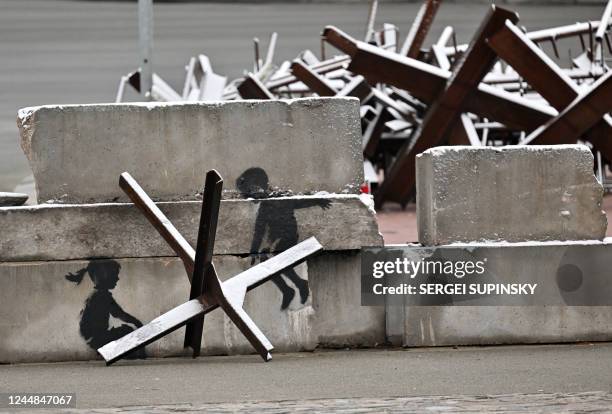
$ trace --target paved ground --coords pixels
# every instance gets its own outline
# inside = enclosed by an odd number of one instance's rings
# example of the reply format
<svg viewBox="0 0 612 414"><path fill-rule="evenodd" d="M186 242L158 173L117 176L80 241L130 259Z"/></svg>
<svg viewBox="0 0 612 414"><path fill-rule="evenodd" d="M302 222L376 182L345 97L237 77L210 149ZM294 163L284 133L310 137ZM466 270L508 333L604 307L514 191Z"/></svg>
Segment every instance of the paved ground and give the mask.
<svg viewBox="0 0 612 414"><path fill-rule="evenodd" d="M0 7L0 191L11 191L17 186L31 188L31 183L24 182L30 174L26 161L19 147L15 121L17 108L45 104L108 102L113 100L120 75L133 70L137 62L137 35L136 2L124 2L48 0L2 0ZM279 31L278 60L293 58L301 49L310 48L318 54L319 46L318 35L325 24L334 24L356 36L362 36L367 15L367 1L362 4L238 4L160 3L155 6L155 44L154 69L175 87L180 89L184 76L183 67L191 55L204 52L210 56L216 71L234 77L252 64L252 36L258 36L266 46L268 34L273 30ZM571 23L587 19L600 19L602 6L541 6L517 5L515 9L522 15L522 24L531 29ZM468 41L486 10L486 4L466 4L462 2L446 4L442 7L431 34L437 37L444 26L451 24L457 29L459 43ZM416 12L418 4L382 3L378 22L388 21L399 25L403 39Z"/></svg>
<svg viewBox="0 0 612 414"><path fill-rule="evenodd" d="M289 401L281 404L314 405L328 402L302 402L306 400L333 400L330 404L383 404L432 404L436 401L450 405L453 398L386 401L389 397L458 396L476 396L518 394L564 394L559 396L524 397L526 402L543 398L552 404L556 398L571 398L568 394L599 391L605 393L591 397L612 408L609 394L612 390L612 344L564 345L442 348L397 350L360 350L286 354L275 354L272 362L264 363L256 356L208 357L196 359L162 359L119 363L108 368L101 362L9 365L0 366L0 391L5 392L73 392L77 393L78 409L139 406L180 405L188 404L192 407L212 403L232 404L247 409L253 401ZM471 397L462 397L465 404L487 403ZM522 397L511 396L508 404L521 404ZM274 406L278 403L265 403L265 407ZM351 399L348 403L336 399Z"/></svg>
<svg viewBox="0 0 612 414"><path fill-rule="evenodd" d="M495 412L502 413L609 413L612 405L612 394L604 392L591 392L587 393L522 394L475 396L439 396L372 398L354 398L284 401L274 401L212 404L183 404L152 406L141 406L107 409L75 409L62 412L78 413L85 412L108 413L124 413L141 411L153 414L172 413L194 413L203 411L209 413L247 413L256 412L272 414L290 413L316 413L325 412L348 413L420 413L424 412L437 413L491 413Z"/></svg>
<svg viewBox="0 0 612 414"><path fill-rule="evenodd" d="M300 413L421 413L425 412L436 413L556 413L609 413L612 405L612 393L600 392L587 392L585 393L568 393L510 394L502 395L397 397L375 398L351 398L304 400L247 402L241 403L175 404L152 405L94 409L67 409L45 410L45 412L78 413L129 413L140 412L152 414L191 413L249 413L254 412L271 414ZM31 410L32 414L40 410Z"/></svg>

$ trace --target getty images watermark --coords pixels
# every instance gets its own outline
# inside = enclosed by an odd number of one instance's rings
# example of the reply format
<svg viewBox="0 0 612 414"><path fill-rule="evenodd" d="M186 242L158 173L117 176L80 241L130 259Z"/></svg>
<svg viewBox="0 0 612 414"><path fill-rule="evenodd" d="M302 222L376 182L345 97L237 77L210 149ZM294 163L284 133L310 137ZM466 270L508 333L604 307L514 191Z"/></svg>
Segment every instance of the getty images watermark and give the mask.
<svg viewBox="0 0 612 414"><path fill-rule="evenodd" d="M483 275L486 271L486 259L475 261L426 260L422 258L416 262L405 257L389 261L382 260L374 261L372 265L372 277L376 279L392 276L404 277L414 279L418 276L446 276L446 281L438 281L430 277L426 278L424 282L417 284L401 283L389 286L384 285L381 281L373 285L373 293L378 295L395 294L406 295L487 295L494 294L501 295L505 294L512 295L534 295L538 283L487 283L473 278L471 283L453 283L453 278L462 279L467 276Z"/></svg>
<svg viewBox="0 0 612 414"><path fill-rule="evenodd" d="M602 263L594 267L594 258L579 252L572 252L569 246L565 252L556 247L550 255L536 256L525 247L499 249L490 247L436 247L406 246L362 249L361 285L362 305L367 306L399 305L404 306L439 306L458 305L481 306L527 306L552 305L591 306L612 304L612 290L609 285L607 270L612 268Z"/></svg>

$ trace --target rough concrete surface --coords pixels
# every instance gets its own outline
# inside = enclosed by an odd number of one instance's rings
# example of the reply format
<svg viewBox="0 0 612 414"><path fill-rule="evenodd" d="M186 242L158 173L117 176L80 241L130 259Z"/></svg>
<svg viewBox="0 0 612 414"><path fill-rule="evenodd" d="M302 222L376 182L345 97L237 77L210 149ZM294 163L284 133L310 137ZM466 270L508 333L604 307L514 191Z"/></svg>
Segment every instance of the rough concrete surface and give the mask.
<svg viewBox="0 0 612 414"><path fill-rule="evenodd" d="M99 257L141 257L174 256L173 252L149 222L133 204L95 204L91 205L43 205L14 208L0 208L0 261L66 260ZM215 254L247 254L262 251L278 252L288 248L299 241L315 236L326 250L346 250L359 249L364 245L378 246L382 244L375 217L363 200L367 201L366 196L348 195L328 195L252 200L222 200L215 245ZM195 247L202 203L195 202L169 202L159 203L160 208L184 237ZM261 244L253 247L253 239L261 235Z"/></svg>
<svg viewBox="0 0 612 414"><path fill-rule="evenodd" d="M484 347L390 350L359 350L287 354L274 354L272 362L263 363L258 355L223 357L213 357L135 361L122 361L111 367L104 366L103 362L10 365L0 366L0 389L6 392L76 392L78 408L148 406L163 404L183 404L216 403L219 412L224 403L243 403L251 401L307 400L333 398L378 398L404 396L450 395L485 395L523 393L572 393L597 391L612 392L612 380L609 362L612 358L612 344L582 344L577 345ZM346 412L355 412L349 406ZM530 412L540 412L534 408Z"/></svg>
<svg viewBox="0 0 612 414"><path fill-rule="evenodd" d="M393 244L416 243L418 239L416 212L416 204L412 203L407 205L404 210L399 204L393 203L387 203L382 210L377 211L377 220L380 232L383 236L385 244ZM602 206L607 216L612 215L612 195L606 194L604 197ZM612 237L612 226L609 226L606 232L606 237Z"/></svg>
<svg viewBox="0 0 612 414"><path fill-rule="evenodd" d="M309 194L321 191L333 193L358 193L363 179L359 101L354 98L305 98L285 101L241 101L202 103L159 103L46 106L21 109L18 120L22 146L34 174L38 202L89 203L128 200L117 184L120 173L128 171L155 200L170 201L196 198L202 190L205 172L214 168L223 176L226 196L245 196L245 188L249 191L270 190L278 193Z"/></svg>
<svg viewBox="0 0 612 414"><path fill-rule="evenodd" d="M123 336L111 330L132 329L136 326L112 306L112 301L143 324L187 301L189 296L189 282L181 261L176 257L141 259L119 259L113 261L70 261L15 263L0 263L2 286L0 290L0 362L74 361L99 358L92 346L88 346L86 340L107 342ZM285 271L276 283L268 282L247 293L245 308L273 344L278 352L311 350L318 346L374 346L384 342L384 308L361 307L359 291L360 258L358 252L320 254L295 268L295 273ZM203 338L203 355L253 353L253 349L232 322L219 309L206 316ZM214 263L222 280L229 278L259 262L263 257L214 256ZM182 355L184 329L180 329L146 347L147 356L163 356ZM80 283L66 279L86 268L88 269ZM285 295L289 295L289 307L281 309ZM97 265L107 270L106 275L92 267ZM287 291L283 293L275 283L284 284ZM110 271L116 263L120 268L114 272ZM86 338L87 332L95 332L94 336Z"/></svg>
<svg viewBox="0 0 612 414"><path fill-rule="evenodd" d="M496 307L462 306L460 307L421 307L403 308L403 315L398 315L397 320L403 320L403 325L398 324L398 330L387 334L395 338L392 342L412 347L417 346L440 346L557 343L569 343L587 341L612 341L612 333L609 322L612 318L612 308L608 306L591 307L587 306L538 306L522 307L516 306Z"/></svg>
<svg viewBox="0 0 612 414"><path fill-rule="evenodd" d="M475 260L485 261L487 274L500 283L538 283L537 300L527 296L483 297L465 301L459 305L471 304L480 306L387 306L387 336L395 345L412 346L486 345L494 344L555 343L585 341L612 341L612 330L609 322L612 318L612 307L608 306L611 296L609 284L609 270L612 266L612 245L607 238L605 242L559 243L545 242L541 243L493 244L479 245L475 244L453 245L457 249L463 248L468 256ZM567 289L568 275L562 271L569 266L577 270L581 282L571 290ZM577 306L588 304L605 306ZM514 306L493 306L497 304Z"/></svg>
<svg viewBox="0 0 612 414"><path fill-rule="evenodd" d="M530 240L578 240L603 239L606 232L607 220L602 208L603 189L593 174L593 155L587 147L579 145L556 146L460 147L439 147L428 150L417 156L416 168L417 182L417 219L419 242L425 245L439 245L461 242L490 240L515 242Z"/></svg>
<svg viewBox="0 0 612 414"><path fill-rule="evenodd" d="M0 192L0 207L13 206L18 206L22 205L26 202L28 198L28 194L18 193L14 193Z"/></svg>

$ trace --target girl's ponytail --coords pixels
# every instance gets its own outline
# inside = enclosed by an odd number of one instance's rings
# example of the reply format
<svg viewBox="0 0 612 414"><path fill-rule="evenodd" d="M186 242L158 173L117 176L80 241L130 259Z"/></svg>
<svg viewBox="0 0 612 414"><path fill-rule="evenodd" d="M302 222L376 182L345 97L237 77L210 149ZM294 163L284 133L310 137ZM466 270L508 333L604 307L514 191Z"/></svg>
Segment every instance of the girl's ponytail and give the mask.
<svg viewBox="0 0 612 414"><path fill-rule="evenodd" d="M78 285L81 283L84 277L85 273L87 273L88 269L88 267L86 267L74 273L68 273L65 277L67 280L75 283Z"/></svg>

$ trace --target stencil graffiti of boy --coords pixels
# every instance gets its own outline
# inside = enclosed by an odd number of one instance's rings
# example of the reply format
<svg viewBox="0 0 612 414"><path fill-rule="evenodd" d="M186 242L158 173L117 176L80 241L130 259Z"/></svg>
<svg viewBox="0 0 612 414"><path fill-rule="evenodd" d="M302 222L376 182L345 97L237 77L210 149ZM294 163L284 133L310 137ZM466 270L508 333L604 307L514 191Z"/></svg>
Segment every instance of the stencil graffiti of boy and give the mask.
<svg viewBox="0 0 612 414"><path fill-rule="evenodd" d="M289 200L275 205L271 203L260 203L258 209L253 237L250 251L252 255L251 264L255 263L257 253L263 261L271 257L271 251L283 251L297 244L299 239L295 210L317 206L325 210L329 208L331 203L329 200L303 198L305 199ZM267 198L270 194L268 176L262 168L254 167L243 172L236 182L236 186L243 196L258 199ZM295 295L295 290L286 283L282 276L284 276L292 282L299 291L302 305L307 301L309 294L308 281L300 278L292 267L271 279L280 290L283 296L281 310L287 309ZM260 249L265 238L269 247Z"/></svg>

